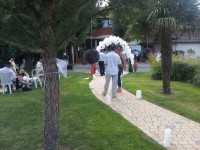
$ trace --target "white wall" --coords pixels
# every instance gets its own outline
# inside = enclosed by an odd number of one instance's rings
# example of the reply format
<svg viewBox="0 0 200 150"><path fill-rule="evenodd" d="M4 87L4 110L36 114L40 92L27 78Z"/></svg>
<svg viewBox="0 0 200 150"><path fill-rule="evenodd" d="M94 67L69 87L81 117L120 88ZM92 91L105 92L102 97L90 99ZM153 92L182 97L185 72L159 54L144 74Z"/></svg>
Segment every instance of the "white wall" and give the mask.
<svg viewBox="0 0 200 150"><path fill-rule="evenodd" d="M186 53L186 51L191 48L194 50L195 50L195 55L196 57L200 57L200 43L176 43L178 44L173 44L172 46L173 50L181 50L185 51L185 55Z"/></svg>

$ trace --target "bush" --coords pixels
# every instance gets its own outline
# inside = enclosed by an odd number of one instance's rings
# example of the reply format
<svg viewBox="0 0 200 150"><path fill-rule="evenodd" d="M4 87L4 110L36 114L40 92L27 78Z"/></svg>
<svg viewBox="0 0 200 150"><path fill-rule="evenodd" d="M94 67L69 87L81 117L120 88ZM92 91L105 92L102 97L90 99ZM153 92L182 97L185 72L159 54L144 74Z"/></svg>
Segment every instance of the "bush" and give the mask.
<svg viewBox="0 0 200 150"><path fill-rule="evenodd" d="M195 64L191 64L185 61L184 61L177 60L173 61L172 65L171 80L176 81L192 82L192 80L196 72L196 66Z"/></svg>
<svg viewBox="0 0 200 150"><path fill-rule="evenodd" d="M195 50L194 50L191 48L187 50L187 54L195 54Z"/></svg>
<svg viewBox="0 0 200 150"><path fill-rule="evenodd" d="M171 74L171 80L176 81L193 82L193 79L196 73L197 64L193 63L190 63L186 61L176 60L175 59L172 63ZM152 79L157 80L161 80L162 78L162 70L161 63L157 62L157 63L152 64Z"/></svg>
<svg viewBox="0 0 200 150"><path fill-rule="evenodd" d="M154 54L153 53L149 53L148 58L149 63L152 65L155 63L156 63L156 58Z"/></svg>
<svg viewBox="0 0 200 150"><path fill-rule="evenodd" d="M161 62L154 62L152 65L152 79L157 80L161 80L162 78L162 71Z"/></svg>
<svg viewBox="0 0 200 150"><path fill-rule="evenodd" d="M193 79L193 82L192 83L196 86L200 88L200 73L198 74L196 74Z"/></svg>
<svg viewBox="0 0 200 150"><path fill-rule="evenodd" d="M196 74L193 79L192 84L200 88L200 67L198 65L198 68L196 70Z"/></svg>

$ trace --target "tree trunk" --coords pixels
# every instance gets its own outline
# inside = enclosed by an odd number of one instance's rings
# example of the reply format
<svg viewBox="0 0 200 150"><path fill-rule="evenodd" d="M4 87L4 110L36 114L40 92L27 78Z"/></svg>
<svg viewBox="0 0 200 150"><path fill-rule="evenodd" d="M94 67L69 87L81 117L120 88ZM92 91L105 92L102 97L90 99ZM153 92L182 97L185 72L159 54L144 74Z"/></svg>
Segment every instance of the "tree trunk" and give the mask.
<svg viewBox="0 0 200 150"><path fill-rule="evenodd" d="M45 150L58 150L59 148L59 141L58 137L59 129L59 93L58 86L59 88L58 77L58 71L56 67L56 62L55 58L46 58L44 59L45 77L45 126L44 130L45 144Z"/></svg>
<svg viewBox="0 0 200 150"><path fill-rule="evenodd" d="M54 34L52 28L52 22L55 5L54 1L50 1L46 3L41 10L40 23L40 37L41 47L45 52L43 61L44 65L45 79L45 115L44 136L45 139L44 144L44 149L47 150L59 150L59 137L58 139L59 131L59 94L58 71L56 67L56 61L57 49L55 41Z"/></svg>
<svg viewBox="0 0 200 150"><path fill-rule="evenodd" d="M161 34L161 55L162 73L163 89L163 94L171 94L170 82L171 72L172 56L171 39L171 34L170 34L171 32L167 30L164 30Z"/></svg>

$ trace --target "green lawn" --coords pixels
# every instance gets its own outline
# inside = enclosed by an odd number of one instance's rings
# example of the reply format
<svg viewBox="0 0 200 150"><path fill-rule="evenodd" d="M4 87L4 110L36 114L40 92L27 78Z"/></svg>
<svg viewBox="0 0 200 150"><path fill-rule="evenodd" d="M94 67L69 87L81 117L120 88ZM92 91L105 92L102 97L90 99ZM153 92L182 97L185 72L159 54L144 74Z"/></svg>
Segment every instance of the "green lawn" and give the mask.
<svg viewBox="0 0 200 150"><path fill-rule="evenodd" d="M67 148L81 150L156 150L165 149L143 134L139 129L135 127L118 114L112 111L110 108L98 101L88 88L88 83L91 81L82 79L90 75L83 73L69 73L69 77L66 79L61 79L60 84L60 144L63 149ZM7 94L4 95L0 94L0 150L40 150L43 145L44 108L43 90L39 88L26 92L16 92L11 95Z"/></svg>
<svg viewBox="0 0 200 150"><path fill-rule="evenodd" d="M155 104L168 109L181 115L200 123L200 89L195 87L191 84L180 82L171 82L171 87L173 94L171 95L165 95L161 94L162 90L162 81L156 80L152 80L150 76L150 73L146 72L143 72L139 73L131 73L123 77L123 88L132 93L135 94L136 90L142 90L142 95L143 99L147 100Z"/></svg>

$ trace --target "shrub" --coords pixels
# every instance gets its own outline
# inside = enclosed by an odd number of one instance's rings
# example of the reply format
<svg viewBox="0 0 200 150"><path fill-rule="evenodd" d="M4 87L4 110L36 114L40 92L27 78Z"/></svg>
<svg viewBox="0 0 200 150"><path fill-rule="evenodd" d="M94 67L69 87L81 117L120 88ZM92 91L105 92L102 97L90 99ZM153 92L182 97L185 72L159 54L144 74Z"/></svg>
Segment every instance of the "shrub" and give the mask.
<svg viewBox="0 0 200 150"><path fill-rule="evenodd" d="M200 88L200 67L198 65L198 68L196 70L196 74L193 79L192 84Z"/></svg>
<svg viewBox="0 0 200 150"><path fill-rule="evenodd" d="M161 62L154 62L152 65L152 79L157 80L161 80L162 78L162 71Z"/></svg>
<svg viewBox="0 0 200 150"><path fill-rule="evenodd" d="M191 48L187 50L187 54L195 54L195 50L194 50Z"/></svg>
<svg viewBox="0 0 200 150"><path fill-rule="evenodd" d="M173 61L172 65L171 80L176 81L183 81L192 82L192 80L195 74L196 66L195 64L191 64L185 61L176 60L174 61Z"/></svg>
<svg viewBox="0 0 200 150"><path fill-rule="evenodd" d="M192 82L194 77L196 73L197 64L193 63L190 63L186 61L180 60L173 60L172 64L171 73L171 80L176 81ZM162 70L161 63L157 62L157 63L152 64L152 79L157 80L161 80L162 78Z"/></svg>
<svg viewBox="0 0 200 150"><path fill-rule="evenodd" d="M198 74L196 74L193 79L193 82L192 83L196 86L200 88L200 73Z"/></svg>
<svg viewBox="0 0 200 150"><path fill-rule="evenodd" d="M149 63L152 65L155 63L156 63L156 58L154 54L153 53L149 53L148 58Z"/></svg>

